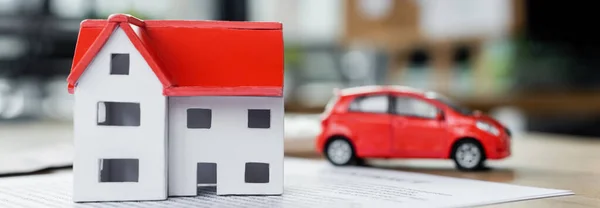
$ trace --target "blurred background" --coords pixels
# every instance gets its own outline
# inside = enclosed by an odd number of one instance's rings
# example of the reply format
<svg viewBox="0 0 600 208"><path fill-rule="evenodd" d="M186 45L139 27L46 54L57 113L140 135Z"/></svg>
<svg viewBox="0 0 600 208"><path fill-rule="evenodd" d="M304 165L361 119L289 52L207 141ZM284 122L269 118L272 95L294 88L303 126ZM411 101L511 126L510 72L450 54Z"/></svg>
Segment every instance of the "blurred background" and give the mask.
<svg viewBox="0 0 600 208"><path fill-rule="evenodd" d="M105 18L112 13L128 13L143 19L185 19L253 21L278 21L284 23L285 53L285 100L290 119L286 127L300 126L300 133L312 128L302 129L303 121L293 120L295 115L320 113L336 88L366 85L404 85L438 91L469 107L490 113L516 131L533 131L600 137L600 49L599 32L591 23L596 13L592 1L569 4L556 0L282 0L0 0L0 137L6 134L1 129L13 129L14 125L32 125L40 122L70 125L72 98L67 92L66 81L70 69L80 21L90 18Z"/></svg>

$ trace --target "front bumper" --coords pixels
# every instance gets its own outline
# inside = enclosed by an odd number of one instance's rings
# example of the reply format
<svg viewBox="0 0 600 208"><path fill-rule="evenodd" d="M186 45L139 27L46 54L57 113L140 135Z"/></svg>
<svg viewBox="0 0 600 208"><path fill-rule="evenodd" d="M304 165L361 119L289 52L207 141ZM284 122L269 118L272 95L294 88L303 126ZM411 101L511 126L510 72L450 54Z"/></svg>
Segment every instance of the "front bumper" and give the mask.
<svg viewBox="0 0 600 208"><path fill-rule="evenodd" d="M503 159L509 157L511 154L511 140L510 136L507 135L502 138L501 139L502 142L494 148L489 151L487 159Z"/></svg>

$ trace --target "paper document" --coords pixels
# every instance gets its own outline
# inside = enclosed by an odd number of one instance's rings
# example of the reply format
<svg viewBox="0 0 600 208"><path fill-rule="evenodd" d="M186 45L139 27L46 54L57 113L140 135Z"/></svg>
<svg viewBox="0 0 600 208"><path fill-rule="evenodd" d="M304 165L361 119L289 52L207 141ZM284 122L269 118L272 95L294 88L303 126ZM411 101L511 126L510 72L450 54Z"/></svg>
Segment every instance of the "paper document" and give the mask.
<svg viewBox="0 0 600 208"><path fill-rule="evenodd" d="M68 143L57 143L57 144L34 147L23 151L9 152L0 152L0 176L7 175L29 173L46 169L72 166L73 150L73 145Z"/></svg>
<svg viewBox="0 0 600 208"><path fill-rule="evenodd" d="M569 191L528 187L497 183L437 176L432 175L371 168L347 167L333 167L324 161L286 158L285 163L285 187L283 196L216 196L213 188L199 187L199 196L191 197L173 197L163 201L130 202L74 203L71 198L72 190L72 175L70 171L46 175L0 178L0 207L6 208L19 207L94 207L98 208L107 207L119 208L136 207L379 207L467 207L522 200L574 194Z"/></svg>

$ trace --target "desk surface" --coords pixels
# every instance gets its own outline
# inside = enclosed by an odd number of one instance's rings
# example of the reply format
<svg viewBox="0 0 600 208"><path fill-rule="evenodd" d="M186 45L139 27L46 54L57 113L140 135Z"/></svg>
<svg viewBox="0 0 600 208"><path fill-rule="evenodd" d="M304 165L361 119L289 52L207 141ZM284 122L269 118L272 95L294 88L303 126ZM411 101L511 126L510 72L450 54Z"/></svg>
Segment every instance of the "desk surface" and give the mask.
<svg viewBox="0 0 600 208"><path fill-rule="evenodd" d="M524 201L512 203L493 205L488 207L600 207L600 139L580 138L564 136L537 134L520 135L513 139L513 154L510 158L500 161L489 161L488 166L492 169L482 172L462 172L455 170L452 162L448 160L367 160L373 168L384 168L454 177L473 179L537 187L572 190L576 195L570 196ZM312 140L308 139L299 139L295 140L286 140L286 155L290 156L321 159L323 158L314 151Z"/></svg>
<svg viewBox="0 0 600 208"><path fill-rule="evenodd" d="M455 169L452 162L448 160L371 160L367 161L375 168L386 168L439 175L538 187L571 190L576 194L572 196L560 197L494 205L490 207L600 207L600 138L593 139L541 134L527 134L513 138L513 154L510 158L500 161L491 161L487 163L492 169L485 172L460 172ZM0 155L40 145L58 142L72 142L72 128L70 123L53 123L44 123L6 124L0 125ZM319 155L314 152L312 136L303 137L300 135L315 134L310 125L301 125L286 121L286 136L285 147L287 156L321 159ZM295 125L298 129L288 128Z"/></svg>

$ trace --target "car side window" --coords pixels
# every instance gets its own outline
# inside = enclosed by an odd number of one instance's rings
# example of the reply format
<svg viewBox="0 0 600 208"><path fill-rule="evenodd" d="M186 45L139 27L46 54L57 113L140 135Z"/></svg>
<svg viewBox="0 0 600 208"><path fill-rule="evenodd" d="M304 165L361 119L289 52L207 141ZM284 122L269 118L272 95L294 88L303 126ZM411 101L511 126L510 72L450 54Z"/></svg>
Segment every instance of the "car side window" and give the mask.
<svg viewBox="0 0 600 208"><path fill-rule="evenodd" d="M416 98L406 97L396 97L395 102L394 113L399 115L410 116L425 118L434 119L437 115L439 111L437 107L425 101Z"/></svg>
<svg viewBox="0 0 600 208"><path fill-rule="evenodd" d="M373 95L369 96L365 96L356 98L351 104L349 110L352 111L356 112L379 113L387 113L389 108L389 97L386 95Z"/></svg>

